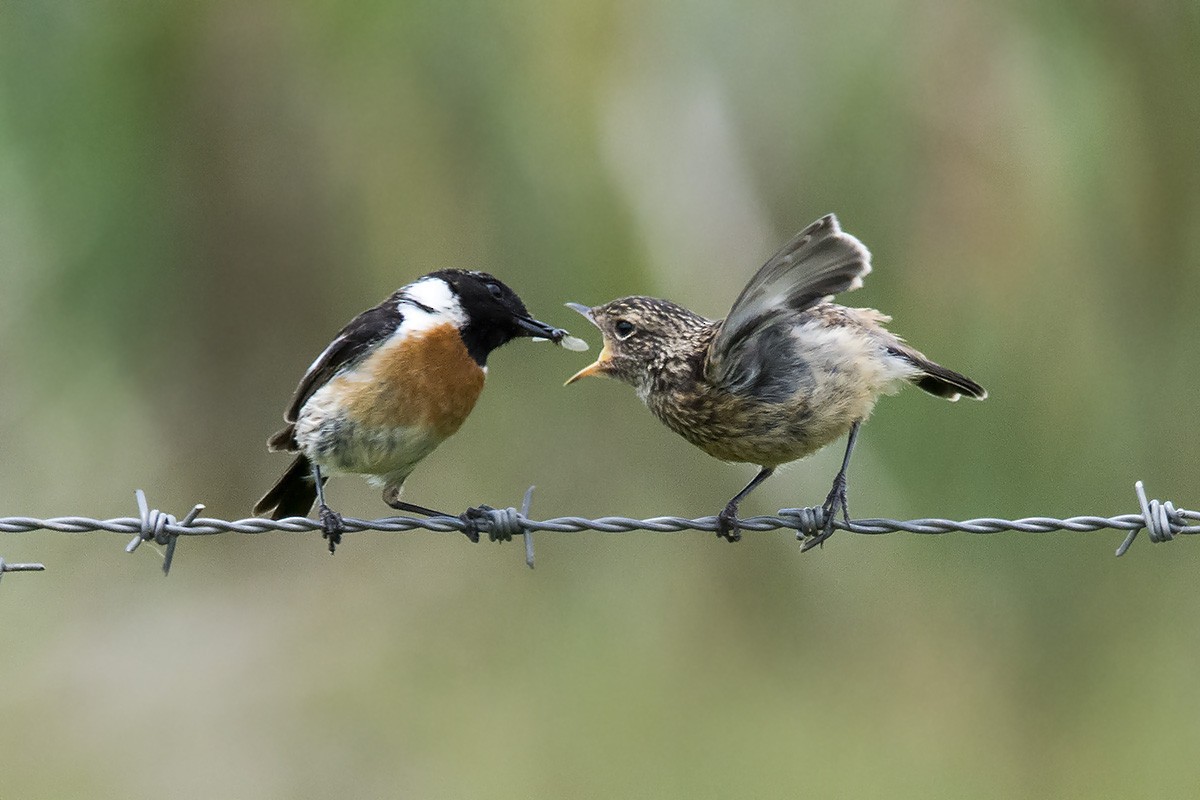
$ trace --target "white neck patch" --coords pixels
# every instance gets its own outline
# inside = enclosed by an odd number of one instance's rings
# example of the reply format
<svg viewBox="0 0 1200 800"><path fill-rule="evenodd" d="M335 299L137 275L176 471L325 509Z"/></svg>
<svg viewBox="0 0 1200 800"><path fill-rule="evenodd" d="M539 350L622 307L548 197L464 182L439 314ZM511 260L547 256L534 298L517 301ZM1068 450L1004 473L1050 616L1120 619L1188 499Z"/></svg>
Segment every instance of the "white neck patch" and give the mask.
<svg viewBox="0 0 1200 800"><path fill-rule="evenodd" d="M404 318L400 328L404 333L424 330L448 323L460 328L467 322L466 314L457 296L445 281L438 277L425 277L404 287L398 305L398 309Z"/></svg>

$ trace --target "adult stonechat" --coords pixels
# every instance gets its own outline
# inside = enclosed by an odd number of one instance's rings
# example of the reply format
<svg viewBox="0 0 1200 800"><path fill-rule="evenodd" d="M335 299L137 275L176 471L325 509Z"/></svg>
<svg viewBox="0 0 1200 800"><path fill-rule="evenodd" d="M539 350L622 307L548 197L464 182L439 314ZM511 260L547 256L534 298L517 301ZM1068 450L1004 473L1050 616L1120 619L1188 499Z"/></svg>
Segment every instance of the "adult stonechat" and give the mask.
<svg viewBox="0 0 1200 800"><path fill-rule="evenodd" d="M382 303L358 315L344 327L307 370L284 414L286 426L267 441L270 450L298 453L287 471L253 508L255 514L270 514L273 519L307 515L315 501L331 553L340 540L342 520L325 502L323 487L330 474L360 474L383 489L383 501L394 509L436 517L442 513L400 500L403 484L416 465L462 426L484 387L488 356L493 350L518 337L544 338L572 349L584 349L587 345L562 330L532 318L516 293L497 278L485 272L449 269L433 272L399 289ZM479 533L468 524L468 536L477 541Z"/></svg>

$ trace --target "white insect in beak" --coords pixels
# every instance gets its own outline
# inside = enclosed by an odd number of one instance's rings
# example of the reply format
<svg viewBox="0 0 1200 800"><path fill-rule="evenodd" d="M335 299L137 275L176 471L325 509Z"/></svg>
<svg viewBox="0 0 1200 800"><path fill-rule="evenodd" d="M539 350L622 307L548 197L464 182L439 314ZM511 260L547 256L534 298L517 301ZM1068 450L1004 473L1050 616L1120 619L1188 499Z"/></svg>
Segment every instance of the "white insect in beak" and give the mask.
<svg viewBox="0 0 1200 800"><path fill-rule="evenodd" d="M578 352L586 351L589 347L586 341L568 334L562 339L560 343L563 348L573 351Z"/></svg>

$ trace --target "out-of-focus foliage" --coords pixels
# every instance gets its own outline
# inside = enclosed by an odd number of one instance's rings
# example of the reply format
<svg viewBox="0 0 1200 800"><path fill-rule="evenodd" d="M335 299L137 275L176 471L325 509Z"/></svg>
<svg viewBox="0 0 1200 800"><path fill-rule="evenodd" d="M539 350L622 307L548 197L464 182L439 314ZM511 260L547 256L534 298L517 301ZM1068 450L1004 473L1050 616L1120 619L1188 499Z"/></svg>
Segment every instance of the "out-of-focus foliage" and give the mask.
<svg viewBox="0 0 1200 800"><path fill-rule="evenodd" d="M988 402L947 405L910 390L884 401L864 431L851 477L851 509L860 516L1012 516L1133 511L1133 479L1185 507L1200 505L1195 374L1200 366L1200 15L1194 2L1053 2L638 3L16 2L0 4L0 514L127 516L138 486L161 508L240 518L286 462L263 447L300 373L346 319L419 274L450 265L488 268L517 288L535 314L597 340L561 303L658 293L719 317L753 269L790 233L829 210L874 249L876 272L851 302L885 309L914 345L989 387ZM47 562L51 572L6 578L0 588L0 772L4 797L1064 797L1188 796L1200 780L1191 744L1200 733L1198 553L1190 540L1111 558L1118 534L837 538L805 557L784 534L752 535L735 547L703 535L540 536L537 572L525 571L519 546L469 546L461 537L353 535L332 559L314 536L219 537L182 542L171 579L163 581L149 547L126 557L116 536L0 536L0 556ZM495 355L485 396L464 429L412 475L405 496L428 506L509 505L536 482L535 515L713 514L753 471L711 461L659 426L625 386L597 381L561 388L583 357L519 341ZM775 477L743 507L747 514L821 501L840 455L836 447ZM377 494L354 479L339 479L330 498L355 517L385 514Z"/></svg>

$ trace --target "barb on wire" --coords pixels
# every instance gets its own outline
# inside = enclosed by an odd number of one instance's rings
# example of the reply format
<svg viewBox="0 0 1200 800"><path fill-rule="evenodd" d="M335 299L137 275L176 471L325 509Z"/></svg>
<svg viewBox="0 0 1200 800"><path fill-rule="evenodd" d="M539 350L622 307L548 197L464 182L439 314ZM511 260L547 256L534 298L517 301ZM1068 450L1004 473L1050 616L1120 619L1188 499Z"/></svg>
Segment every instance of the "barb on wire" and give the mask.
<svg viewBox="0 0 1200 800"><path fill-rule="evenodd" d="M1176 509L1173 503L1148 500L1141 480L1134 484L1141 512L1113 517L1081 516L1067 518L1033 517L1015 520L988 518L960 521L937 519L894 520L884 519L833 520L834 528L858 534L882 534L898 532L940 534L955 532L982 534L1005 532L1047 533L1059 531L1087 532L1108 529L1129 531L1115 555L1125 554L1143 527L1153 543L1169 542L1177 536L1200 533L1200 512ZM343 518L345 532L406 532L418 530L440 533L474 530L487 532L491 541L506 541L519 534L524 538L527 566L534 567L533 532L573 533L587 531L614 533L645 531L670 533L690 530L716 532L718 518L710 516L693 519L670 516L641 519L613 516L590 519L575 516L536 521L528 517L534 487L529 487L520 510L483 506L473 510L468 521L458 517L391 517L374 520ZM251 518L233 521L199 517L205 506L198 504L181 519L149 507L143 491L136 490L139 516L102 520L71 516L45 519L22 517L0 517L0 532L17 533L45 530L72 533L103 531L135 535L125 549L132 553L144 540L166 546L163 565L164 575L170 570L178 537L213 535L229 533L256 534L271 531L301 533L323 530L320 521L297 516L278 520ZM757 516L740 520L740 529L752 531L795 529L797 540L806 541L821 531L826 523L823 508L784 508L774 516ZM0 558L0 572L43 570L41 564L7 564Z"/></svg>
<svg viewBox="0 0 1200 800"><path fill-rule="evenodd" d="M173 528L179 528L185 531L205 508L204 504L196 504L190 512L181 520L177 521L173 515L150 509L143 489L137 489L135 495L140 514L139 521L140 525L136 535L125 548L127 553L133 553L143 541L153 541L166 547L162 568L164 575L168 575L172 564L179 531Z"/></svg>
<svg viewBox="0 0 1200 800"><path fill-rule="evenodd" d="M11 572L44 571L46 566L40 563L10 563L5 561L3 557L0 557L0 579L5 573Z"/></svg>

